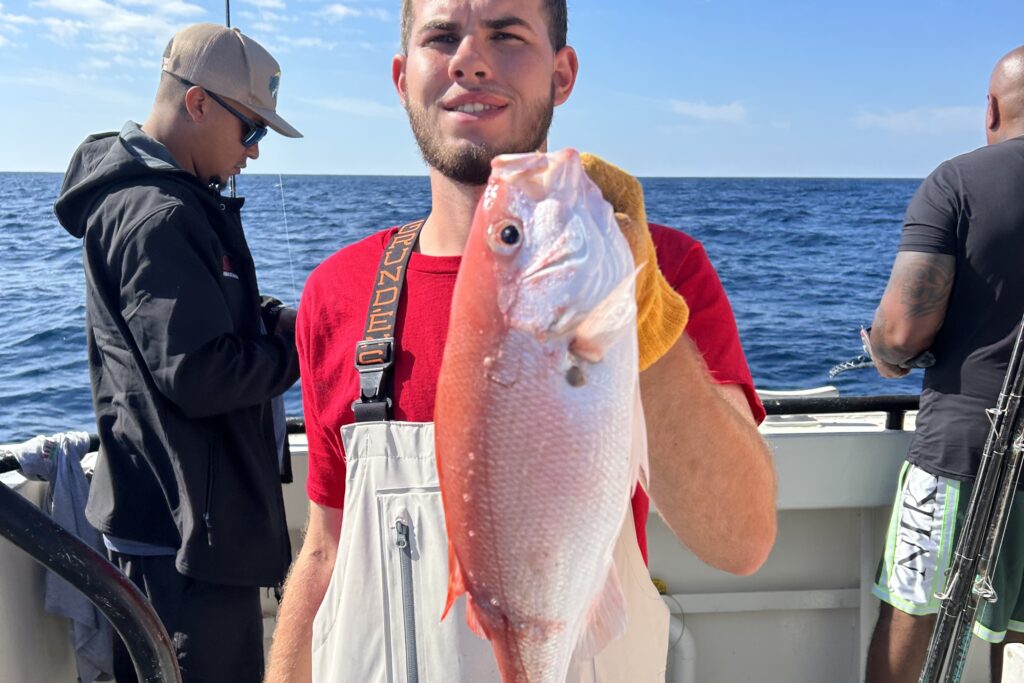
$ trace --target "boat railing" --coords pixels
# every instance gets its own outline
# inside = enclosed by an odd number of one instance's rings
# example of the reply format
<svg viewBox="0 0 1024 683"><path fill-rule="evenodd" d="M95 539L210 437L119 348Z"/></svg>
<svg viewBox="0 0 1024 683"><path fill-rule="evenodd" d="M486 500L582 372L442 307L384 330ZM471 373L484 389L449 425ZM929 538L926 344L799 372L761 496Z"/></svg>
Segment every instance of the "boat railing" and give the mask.
<svg viewBox="0 0 1024 683"><path fill-rule="evenodd" d="M903 430L907 412L919 410L919 395L880 395L878 396L865 396L843 397L836 396L818 397L764 398L762 402L768 415L852 414L860 413L879 412L886 413L885 429L890 430Z"/></svg>
<svg viewBox="0 0 1024 683"><path fill-rule="evenodd" d="M845 396L763 398L762 403L768 416L787 415L845 414L881 412L886 415L885 428L889 430L903 430L907 412L919 410L919 395ZM20 469L17 459L13 454L0 450L0 474ZM305 434L305 423L302 418L293 417L287 419L287 433L292 434ZM90 437L89 452L97 450L99 446L99 437L93 433Z"/></svg>
<svg viewBox="0 0 1024 683"><path fill-rule="evenodd" d="M907 412L918 410L921 397L915 394L896 394L875 396L806 396L762 397L762 402L768 415L853 415L859 413L886 413L886 429L902 430ZM0 474L20 469L17 460L13 454L0 450ZM306 434L306 422L301 418L287 418L288 434ZM97 451L99 445L99 437L94 434L89 434L89 452Z"/></svg>
<svg viewBox="0 0 1024 683"><path fill-rule="evenodd" d="M155 683L181 683L181 675L170 638L149 601L130 580L104 557L74 534L66 530L12 488L0 483L0 534L29 555L36 561L62 578L82 593L100 610L123 640L133 662L138 679Z"/></svg>

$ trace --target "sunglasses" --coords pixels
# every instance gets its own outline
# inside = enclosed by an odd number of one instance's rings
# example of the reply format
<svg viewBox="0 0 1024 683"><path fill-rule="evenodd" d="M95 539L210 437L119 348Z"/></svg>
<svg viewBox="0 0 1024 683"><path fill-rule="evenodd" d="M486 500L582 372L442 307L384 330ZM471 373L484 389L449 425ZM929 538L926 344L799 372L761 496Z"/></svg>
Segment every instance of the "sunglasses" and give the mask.
<svg viewBox="0 0 1024 683"><path fill-rule="evenodd" d="M246 128L242 138L241 142L244 147L252 147L258 143L266 136L268 129L266 125L262 125L257 123L252 119L243 114L230 105L219 96L211 91L204 88L204 91L216 102L242 122ZM179 77L175 77L188 87L195 87L195 84Z"/></svg>

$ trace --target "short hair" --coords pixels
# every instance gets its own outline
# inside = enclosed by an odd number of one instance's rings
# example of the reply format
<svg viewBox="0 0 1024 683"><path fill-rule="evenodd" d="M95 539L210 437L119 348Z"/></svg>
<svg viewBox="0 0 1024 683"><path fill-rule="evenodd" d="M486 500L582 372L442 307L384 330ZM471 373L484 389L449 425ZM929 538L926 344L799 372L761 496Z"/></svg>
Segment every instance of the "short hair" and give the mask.
<svg viewBox="0 0 1024 683"><path fill-rule="evenodd" d="M541 0L543 9L547 17L549 38L553 48L556 52L566 46L567 42L568 19L567 0ZM402 0L401 15L401 44L403 53L407 52L412 29L413 17L412 0Z"/></svg>
<svg viewBox="0 0 1024 683"><path fill-rule="evenodd" d="M169 73L162 71L160 77L156 95L156 103L161 105L177 107L179 115L188 116L183 94L188 90L188 86L184 85L181 81Z"/></svg>

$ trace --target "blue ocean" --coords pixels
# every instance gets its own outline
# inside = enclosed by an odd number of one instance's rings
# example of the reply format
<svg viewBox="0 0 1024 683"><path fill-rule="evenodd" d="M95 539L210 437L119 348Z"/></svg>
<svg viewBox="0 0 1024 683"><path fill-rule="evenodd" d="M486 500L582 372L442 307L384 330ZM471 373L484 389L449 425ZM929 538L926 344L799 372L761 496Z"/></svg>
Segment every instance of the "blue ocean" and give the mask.
<svg viewBox="0 0 1024 683"><path fill-rule="evenodd" d="M829 368L860 353L859 326L869 324L887 279L898 241L903 213L919 180L646 178L644 182L650 220L683 229L703 242L729 294L756 385L762 389L802 389L834 384L842 395L915 394L920 390L921 370L902 380L883 380L871 369L852 370L829 380ZM72 429L94 430L85 350L84 289L80 243L58 225L51 210L62 180L59 174L0 173L0 444ZM238 179L238 194L247 198L243 215L262 290L294 305L311 270L334 251L376 230L428 214L430 199L427 177L280 176L246 175ZM287 414L301 416L301 392L297 386L286 395Z"/></svg>

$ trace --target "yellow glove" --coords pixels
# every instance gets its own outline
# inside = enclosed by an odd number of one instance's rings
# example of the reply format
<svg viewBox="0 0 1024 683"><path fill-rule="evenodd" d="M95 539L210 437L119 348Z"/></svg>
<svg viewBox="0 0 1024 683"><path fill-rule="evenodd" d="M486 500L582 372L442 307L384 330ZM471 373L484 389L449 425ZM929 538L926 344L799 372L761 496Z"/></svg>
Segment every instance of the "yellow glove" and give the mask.
<svg viewBox="0 0 1024 683"><path fill-rule="evenodd" d="M675 291L665 278L658 267L655 249L647 223L642 187L637 179L621 169L589 153L582 153L581 159L585 172L601 190L604 197L612 206L621 229L630 246L635 264L646 266L637 274L636 289L640 371L651 366L675 344L685 328L689 315L689 309L683 297Z"/></svg>

